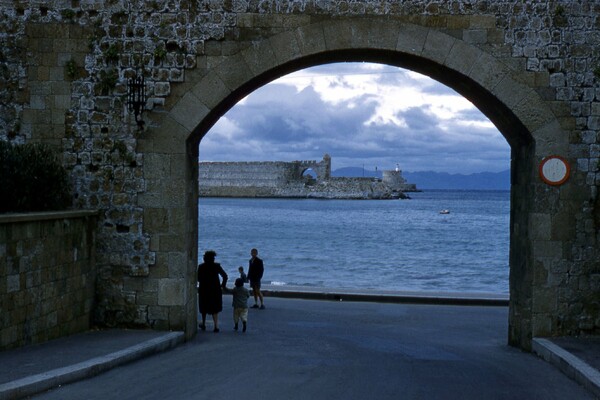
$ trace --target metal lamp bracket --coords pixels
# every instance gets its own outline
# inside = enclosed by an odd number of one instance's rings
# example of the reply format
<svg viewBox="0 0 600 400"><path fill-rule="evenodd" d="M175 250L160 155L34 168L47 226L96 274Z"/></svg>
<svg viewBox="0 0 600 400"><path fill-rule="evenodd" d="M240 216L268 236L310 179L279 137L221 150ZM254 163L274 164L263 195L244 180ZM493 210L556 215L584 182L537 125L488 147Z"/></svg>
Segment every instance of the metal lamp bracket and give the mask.
<svg viewBox="0 0 600 400"><path fill-rule="evenodd" d="M138 129L143 130L145 122L141 118L143 112L146 104L146 88L143 73L128 80L127 89L127 103L129 111L134 114Z"/></svg>

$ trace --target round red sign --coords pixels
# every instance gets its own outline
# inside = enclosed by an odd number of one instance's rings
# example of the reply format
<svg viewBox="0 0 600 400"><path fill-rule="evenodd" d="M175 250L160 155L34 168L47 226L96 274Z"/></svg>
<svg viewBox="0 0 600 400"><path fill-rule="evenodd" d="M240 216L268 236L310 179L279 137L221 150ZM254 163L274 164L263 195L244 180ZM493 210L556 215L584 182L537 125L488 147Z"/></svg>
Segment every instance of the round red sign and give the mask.
<svg viewBox="0 0 600 400"><path fill-rule="evenodd" d="M570 173L570 165L563 157L556 155L551 155L542 160L539 167L539 173L542 180L547 184L555 186L563 184L569 177Z"/></svg>

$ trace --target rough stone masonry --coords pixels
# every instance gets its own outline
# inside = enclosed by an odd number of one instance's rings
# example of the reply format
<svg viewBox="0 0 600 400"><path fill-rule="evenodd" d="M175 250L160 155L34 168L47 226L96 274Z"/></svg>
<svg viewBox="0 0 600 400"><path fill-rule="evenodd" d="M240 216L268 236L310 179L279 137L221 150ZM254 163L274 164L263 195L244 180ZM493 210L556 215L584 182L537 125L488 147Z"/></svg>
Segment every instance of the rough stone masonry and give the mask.
<svg viewBox="0 0 600 400"><path fill-rule="evenodd" d="M196 330L194 273L197 262L197 155L199 142L214 122L247 93L288 72L325 62L348 61L380 62L419 71L457 90L485 113L504 135L512 150L512 167L509 343L529 349L532 336L595 334L600 333L600 248L599 243L600 215L600 138L600 1L508 1L264 0L156 1L92 0L0 0L0 138L17 142L36 141L49 143L61 152L75 188L74 206L79 209L100 209L101 215L97 228L98 250L97 320L100 324L185 330L190 337ZM148 95L144 116L145 130L139 130L126 103L127 80L139 74L145 75ZM569 162L571 175L563 185L546 185L539 177L538 166L545 157L557 154Z"/></svg>

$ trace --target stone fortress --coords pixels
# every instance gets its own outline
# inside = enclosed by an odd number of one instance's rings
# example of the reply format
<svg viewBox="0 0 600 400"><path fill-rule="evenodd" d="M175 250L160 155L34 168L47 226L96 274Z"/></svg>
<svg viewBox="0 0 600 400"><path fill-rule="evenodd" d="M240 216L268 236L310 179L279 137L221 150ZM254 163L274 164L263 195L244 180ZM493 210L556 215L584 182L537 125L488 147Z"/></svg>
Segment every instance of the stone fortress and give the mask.
<svg viewBox="0 0 600 400"><path fill-rule="evenodd" d="M326 153L321 161L263 162L199 162L199 197L271 197L294 198L343 199L387 199L408 198L404 193L417 191L416 185L407 183L399 169L393 170L383 170L383 179L368 178L331 177L331 157ZM317 176L312 176L308 171L312 171Z"/></svg>

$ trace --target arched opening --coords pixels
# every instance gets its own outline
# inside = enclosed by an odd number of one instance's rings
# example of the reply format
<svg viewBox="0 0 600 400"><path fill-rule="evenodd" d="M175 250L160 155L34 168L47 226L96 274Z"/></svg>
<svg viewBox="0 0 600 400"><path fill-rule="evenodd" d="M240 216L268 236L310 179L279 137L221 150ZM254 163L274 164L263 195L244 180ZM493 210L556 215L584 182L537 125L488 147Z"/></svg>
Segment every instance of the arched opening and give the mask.
<svg viewBox="0 0 600 400"><path fill-rule="evenodd" d="M317 173L311 168L308 168L302 172L303 181L308 185L312 185L313 184L317 181L318 177Z"/></svg>
<svg viewBox="0 0 600 400"><path fill-rule="evenodd" d="M301 201L230 201L201 200L208 215L200 215L200 225L207 228L199 234L199 251L215 247L223 250L222 263L231 266L244 262L249 248L259 246L270 262L265 282L294 287L324 286L323 290L337 289L399 291L508 293L509 193L495 193L430 191L409 193L415 200L409 204L390 203L370 204L335 200L327 204ZM488 146L497 152L504 151L501 169L509 169L510 154L505 141L495 129L484 129L472 135L450 142L463 129L476 130L472 104L458 104L463 98L447 88L411 71L376 64L336 63L300 71L259 89L225 115L205 139L210 141L208 149L200 143L200 158L212 157L211 161L242 161L238 167L244 169L253 156L267 162L296 160L303 157L318 158L322 150L332 154L332 163L339 163L335 154L344 154L347 165L367 169L367 176L353 175L370 182L381 182L382 172L399 171L398 159L407 169L409 160L424 169L439 165L447 182L451 164L468 165L467 145L475 146L479 157L467 171L487 172L474 166L491 155L483 148L485 140L500 140L501 146ZM335 97L331 82L339 78L347 100L336 108L321 101L322 97ZM368 104L377 101L370 94L389 90L400 85L405 85L380 102L381 108L368 108ZM318 174L307 167L302 173L304 185L314 184ZM305 82L311 75L331 81L310 86ZM352 79L360 81L356 97L350 95ZM361 126L375 118L392 121L369 124L360 133ZM251 218L252 234L239 226ZM374 156L367 160L359 158L376 146ZM367 88L373 77L378 77L378 88ZM225 232L217 237L209 234L218 227ZM427 101L431 101L428 120L424 115ZM442 216L439 210L452 209L452 215ZM330 87L318 94L313 86ZM252 142L253 153L249 154L245 142ZM421 128L426 121L439 128ZM268 216L260 211L261 207L269 207ZM348 122L352 115L361 115L356 121ZM479 114L479 121L492 125ZM333 107L331 111L318 114L327 107ZM289 109L285 103L293 104L297 109ZM452 119L463 124L449 125ZM360 265L370 265L361 273ZM436 93L426 97L424 91ZM408 104L397 109L401 101ZM417 91L417 82L424 88ZM458 115L463 106L465 115ZM412 137L416 130L421 137ZM309 154L307 149L319 149ZM219 214L228 217L217 220ZM338 120L332 113L340 113ZM255 210L248 216L248 208Z"/></svg>
<svg viewBox="0 0 600 400"><path fill-rule="evenodd" d="M498 128L512 148L531 144L532 138L530 132L508 107L486 89L468 77L432 61L411 55L388 51L362 49L360 50L339 50L297 59L276 67L244 83L234 90L222 101L209 111L196 128L188 140L191 143L198 144L202 138L219 119L224 114L242 99L257 89L272 81L290 73L317 65L331 63L354 62L367 62L391 65L421 73L451 88L473 103Z"/></svg>
<svg viewBox="0 0 600 400"><path fill-rule="evenodd" d="M533 327L531 306L533 270L532 242L528 235L529 218L533 205L531 190L535 158L534 135L544 136L559 126L556 118L539 97L528 85L519 82L510 69L485 52L441 33L413 26L398 26L390 23L387 28L397 35L369 37L369 44L360 36L355 36L351 21L338 21L335 27L317 25L298 29L296 33L279 35L269 43L263 42L225 60L217 69L211 70L181 88L183 95L170 112L170 127L179 126L178 132L187 131L187 149L189 194L194 194L198 174L193 171L198 159L198 144L215 122L241 99L263 85L288 73L311 66L335 62L374 62L406 68L425 74L452 88L469 100L490 119L506 139L511 148L511 201L510 224L510 272L509 343L526 348L530 347ZM420 32L424 42L414 43L413 36L415 30ZM349 30L347 39L336 42L343 30ZM272 49L282 45L280 55L274 58ZM439 42L447 43L449 47L440 53ZM188 207L190 218L197 214L197 210ZM191 226L192 232L197 233L197 227ZM330 39L332 43L323 40L324 35ZM191 254L197 253L197 249L189 249ZM194 197L188 197L190 207Z"/></svg>

